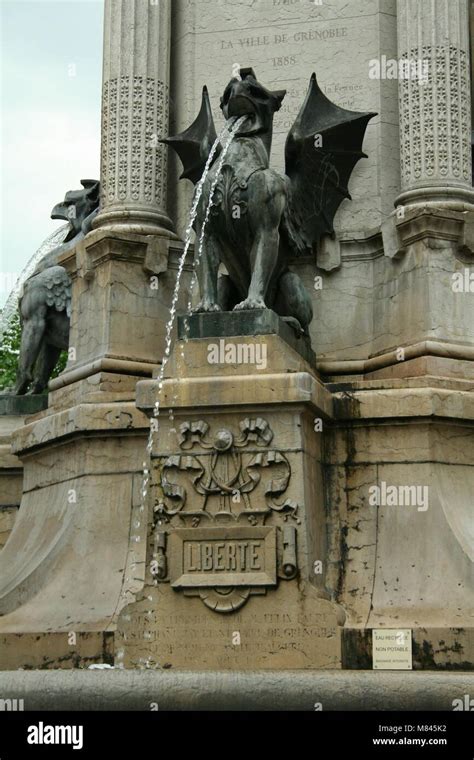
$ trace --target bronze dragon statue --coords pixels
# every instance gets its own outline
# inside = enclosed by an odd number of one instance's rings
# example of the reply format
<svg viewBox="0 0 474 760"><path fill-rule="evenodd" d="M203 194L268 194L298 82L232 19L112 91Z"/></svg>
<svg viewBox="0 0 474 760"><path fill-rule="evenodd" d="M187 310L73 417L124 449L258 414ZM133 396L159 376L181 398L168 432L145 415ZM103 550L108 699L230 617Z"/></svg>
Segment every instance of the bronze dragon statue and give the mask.
<svg viewBox="0 0 474 760"><path fill-rule="evenodd" d="M280 109L286 91L271 91L258 82L253 69L245 68L229 82L221 99L221 108L226 119L244 117L225 158L213 199L211 216L205 230L203 250L198 270L201 299L196 311L226 311L234 309L272 309L306 335L313 315L311 300L300 278L289 267L290 258L314 252L322 235L333 234L333 219L341 202L349 197L348 182L354 166L364 154L361 149L368 121L377 114L354 112L338 107L323 94L313 73L305 101L287 138L285 147L286 173L282 175L269 166L274 114ZM180 178L188 178L195 184L200 180L216 136L207 88L203 87L201 111L194 123L183 133L162 139L177 152L185 168ZM219 149L204 184L195 224L196 237L199 241L218 164ZM219 274L220 264L225 266L227 275Z"/></svg>
<svg viewBox="0 0 474 760"><path fill-rule="evenodd" d="M64 219L70 223L70 229L63 242L43 257L32 275L25 281L19 303L20 319L22 332L17 377L12 393L18 395L41 393L46 387L62 350L68 349L69 339L71 292L71 282L66 270L58 264L60 257L75 246L92 228L92 222L98 211L99 203L99 182L95 180L81 180L82 190L68 191L63 202L56 205L51 212L51 219Z"/></svg>

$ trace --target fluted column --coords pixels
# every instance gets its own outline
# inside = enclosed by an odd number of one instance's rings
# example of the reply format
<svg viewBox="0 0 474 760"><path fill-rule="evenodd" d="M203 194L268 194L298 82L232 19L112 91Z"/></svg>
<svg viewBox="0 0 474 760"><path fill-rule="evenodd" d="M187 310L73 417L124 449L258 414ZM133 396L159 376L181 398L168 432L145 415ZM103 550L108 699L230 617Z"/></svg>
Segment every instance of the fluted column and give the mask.
<svg viewBox="0 0 474 760"><path fill-rule="evenodd" d="M396 204L433 202L456 204L474 204L471 171L471 129L469 35L468 0L397 0L398 32L398 55L400 60L409 60L419 67L417 75L399 79L399 103L402 192Z"/></svg>
<svg viewBox="0 0 474 760"><path fill-rule="evenodd" d="M172 229L172 224L166 211L167 166L165 148L157 139L168 134L168 98L170 55L171 0L105 0L102 108L101 167L101 209L94 226L141 232L148 234Z"/></svg>

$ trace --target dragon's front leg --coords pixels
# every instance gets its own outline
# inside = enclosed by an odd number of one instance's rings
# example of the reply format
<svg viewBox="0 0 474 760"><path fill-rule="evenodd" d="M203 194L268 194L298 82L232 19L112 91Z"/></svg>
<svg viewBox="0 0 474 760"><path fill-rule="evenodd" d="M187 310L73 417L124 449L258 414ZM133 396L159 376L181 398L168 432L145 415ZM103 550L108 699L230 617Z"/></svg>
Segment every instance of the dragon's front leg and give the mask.
<svg viewBox="0 0 474 760"><path fill-rule="evenodd" d="M221 311L218 302L218 280L219 256L217 243L211 232L209 235L205 235L202 246L202 250L197 267L197 272L201 298L200 303L192 310L196 313L203 312ZM198 222L196 226L196 245L199 246L201 238L201 226Z"/></svg>
<svg viewBox="0 0 474 760"><path fill-rule="evenodd" d="M235 310L262 309L267 307L265 301L269 286L278 260L280 239L279 228L286 198L284 184L279 175L269 169L256 172L249 183L249 200L248 207L249 221L253 235L253 241L250 253L251 281L246 299L235 306Z"/></svg>

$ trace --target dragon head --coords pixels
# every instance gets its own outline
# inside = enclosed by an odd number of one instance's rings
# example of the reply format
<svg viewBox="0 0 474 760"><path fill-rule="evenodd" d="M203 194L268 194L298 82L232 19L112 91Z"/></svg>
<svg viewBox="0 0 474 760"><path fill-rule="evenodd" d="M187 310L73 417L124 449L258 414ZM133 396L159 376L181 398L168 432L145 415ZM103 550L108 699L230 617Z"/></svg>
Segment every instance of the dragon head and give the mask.
<svg viewBox="0 0 474 760"><path fill-rule="evenodd" d="M100 184L98 180L80 180L84 189L80 190L68 191L65 196L64 200L53 208L51 215L51 219L62 219L68 221L71 225L71 229L65 240L68 241L75 237L81 230L84 220L99 206L99 200Z"/></svg>
<svg viewBox="0 0 474 760"><path fill-rule="evenodd" d="M286 90L270 91L257 81L253 68L240 69L240 78L233 78L227 86L221 99L221 108L226 119L233 117L248 117L237 133L241 136L260 134L271 131L274 113L280 109Z"/></svg>

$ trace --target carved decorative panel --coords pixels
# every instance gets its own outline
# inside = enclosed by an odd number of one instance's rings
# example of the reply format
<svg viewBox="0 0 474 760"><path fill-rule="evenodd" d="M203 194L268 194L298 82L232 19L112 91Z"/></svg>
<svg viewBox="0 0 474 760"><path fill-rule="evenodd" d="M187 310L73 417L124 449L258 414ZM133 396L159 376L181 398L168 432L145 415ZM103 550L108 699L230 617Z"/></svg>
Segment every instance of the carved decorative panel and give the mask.
<svg viewBox="0 0 474 760"><path fill-rule="evenodd" d="M240 421L238 431L224 428L213 431L205 420L182 422L178 434L178 446L180 453L154 458L152 470L155 521L156 575L161 582L170 582L173 588L191 596L199 596L205 605L217 612L233 612L240 608L252 594L260 594L277 585L279 578L290 580L297 575L296 549L298 517L298 505L287 495L291 478L291 466L287 455L273 445L273 431L265 418L246 418Z"/></svg>
<svg viewBox="0 0 474 760"><path fill-rule="evenodd" d="M102 207L118 202L130 201L164 207L166 199L167 167L165 148L157 140L167 133L168 107L168 88L165 83L150 77L136 76L122 76L104 82L102 102L102 148L101 152L102 170Z"/></svg>

